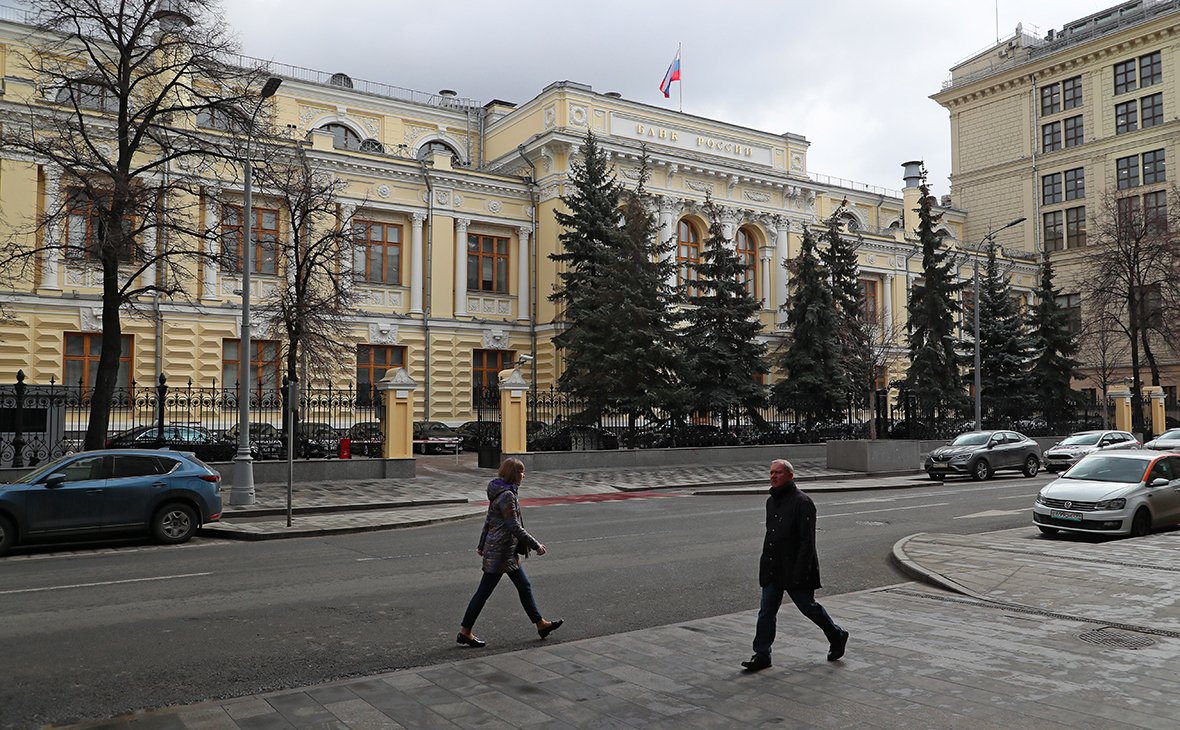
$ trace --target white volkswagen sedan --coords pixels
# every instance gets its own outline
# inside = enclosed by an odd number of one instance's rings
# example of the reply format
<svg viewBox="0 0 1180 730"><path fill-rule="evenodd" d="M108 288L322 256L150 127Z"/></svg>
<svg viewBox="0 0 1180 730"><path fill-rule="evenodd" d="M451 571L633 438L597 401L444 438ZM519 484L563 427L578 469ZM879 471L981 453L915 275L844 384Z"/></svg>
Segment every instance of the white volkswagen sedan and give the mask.
<svg viewBox="0 0 1180 730"><path fill-rule="evenodd" d="M1044 534L1051 535L1064 531L1141 537L1156 529L1180 522L1180 455L1142 450L1095 452L1083 458L1060 478L1042 488L1034 504L1033 521Z"/></svg>

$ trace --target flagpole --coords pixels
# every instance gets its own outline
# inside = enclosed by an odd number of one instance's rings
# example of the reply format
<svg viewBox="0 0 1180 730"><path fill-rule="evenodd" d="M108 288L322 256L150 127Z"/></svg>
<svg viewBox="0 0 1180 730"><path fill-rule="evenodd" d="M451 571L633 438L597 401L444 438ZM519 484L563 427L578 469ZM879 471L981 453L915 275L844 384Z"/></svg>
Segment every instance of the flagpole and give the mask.
<svg viewBox="0 0 1180 730"><path fill-rule="evenodd" d="M679 93L680 97L679 112L683 114L683 83L682 79L683 75L683 71L682 67L683 65L681 52L682 48L681 44L678 42L678 49L677 58L679 59L681 67L680 79L677 80L680 82Z"/></svg>

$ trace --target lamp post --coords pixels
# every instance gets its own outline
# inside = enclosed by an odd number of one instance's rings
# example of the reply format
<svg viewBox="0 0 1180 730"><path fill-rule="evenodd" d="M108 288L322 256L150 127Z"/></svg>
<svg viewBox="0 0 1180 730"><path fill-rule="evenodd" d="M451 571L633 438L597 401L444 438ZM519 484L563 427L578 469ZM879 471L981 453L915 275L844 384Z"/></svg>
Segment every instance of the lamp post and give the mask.
<svg viewBox="0 0 1180 730"><path fill-rule="evenodd" d="M239 353L239 440L237 453L234 458L233 477L229 501L231 505L254 505L255 498L252 457L250 451L249 424L250 373L251 361L251 331L249 318L250 298L250 278L252 263L252 182L251 147L254 124L265 100L274 94L281 83L281 78L269 77L263 86L246 132L247 136L244 160L244 195L243 218L241 314L241 331Z"/></svg>
<svg viewBox="0 0 1180 730"><path fill-rule="evenodd" d="M980 296L979 291L979 258L977 250L977 255L974 259L974 297L973 301L974 327L974 407L975 431L982 431L981 410L981 389L979 323ZM1015 226L1025 221L1026 217L1021 217L987 234L981 243L980 250L982 250L984 244L993 245L995 235L1004 230Z"/></svg>

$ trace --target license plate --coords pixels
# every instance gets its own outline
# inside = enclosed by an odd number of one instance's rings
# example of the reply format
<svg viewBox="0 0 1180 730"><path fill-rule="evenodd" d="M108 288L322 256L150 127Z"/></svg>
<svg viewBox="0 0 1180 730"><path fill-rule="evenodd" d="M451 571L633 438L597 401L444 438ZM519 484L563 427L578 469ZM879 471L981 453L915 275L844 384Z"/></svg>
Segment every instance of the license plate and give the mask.
<svg viewBox="0 0 1180 730"><path fill-rule="evenodd" d="M949 469L949 464L944 464L935 463L930 467L934 470L944 470Z"/></svg>
<svg viewBox="0 0 1180 730"><path fill-rule="evenodd" d="M1053 510L1049 513L1052 518L1075 521L1081 521L1083 517L1081 513L1075 512L1069 512L1057 510Z"/></svg>

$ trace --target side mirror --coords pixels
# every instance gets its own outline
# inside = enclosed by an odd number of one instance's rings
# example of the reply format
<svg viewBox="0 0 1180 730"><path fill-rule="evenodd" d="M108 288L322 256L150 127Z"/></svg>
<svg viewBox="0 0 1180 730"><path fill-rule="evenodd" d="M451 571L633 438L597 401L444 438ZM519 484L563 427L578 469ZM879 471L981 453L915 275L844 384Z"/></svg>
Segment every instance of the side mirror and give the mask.
<svg viewBox="0 0 1180 730"><path fill-rule="evenodd" d="M66 475L63 473L53 473L44 482L45 487L49 489L55 489L61 487L66 481Z"/></svg>
<svg viewBox="0 0 1180 730"><path fill-rule="evenodd" d="M1158 477L1151 480L1149 486L1153 488L1158 487L1166 486L1170 483L1168 479L1163 477Z"/></svg>

